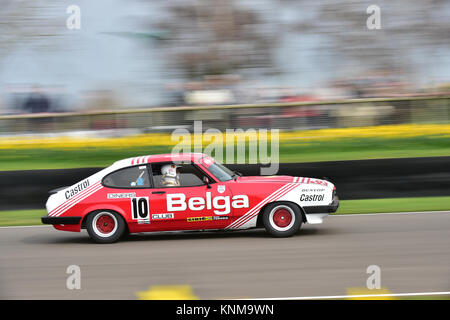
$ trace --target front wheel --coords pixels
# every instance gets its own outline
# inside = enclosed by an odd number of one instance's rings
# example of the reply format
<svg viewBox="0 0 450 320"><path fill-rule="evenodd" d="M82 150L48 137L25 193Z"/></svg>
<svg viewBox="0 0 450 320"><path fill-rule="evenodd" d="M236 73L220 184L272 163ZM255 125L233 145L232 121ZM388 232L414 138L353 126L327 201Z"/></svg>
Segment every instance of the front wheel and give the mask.
<svg viewBox="0 0 450 320"><path fill-rule="evenodd" d="M87 231L90 237L95 241L99 243L112 243L118 241L122 236L126 230L125 222L121 216L117 213L112 211L105 211L101 211L93 212L87 218L86 225Z"/></svg>
<svg viewBox="0 0 450 320"><path fill-rule="evenodd" d="M299 229L302 223L302 216L299 208L293 204L287 203L273 203L266 207L263 213L263 224L268 233L276 237L289 237L295 234Z"/></svg>

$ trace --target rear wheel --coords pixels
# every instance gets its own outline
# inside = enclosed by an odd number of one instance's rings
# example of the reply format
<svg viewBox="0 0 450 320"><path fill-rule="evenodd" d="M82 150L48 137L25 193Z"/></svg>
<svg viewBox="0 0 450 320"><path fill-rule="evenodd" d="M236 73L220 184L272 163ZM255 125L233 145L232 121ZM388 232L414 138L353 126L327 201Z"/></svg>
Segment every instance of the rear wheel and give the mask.
<svg viewBox="0 0 450 320"><path fill-rule="evenodd" d="M265 229L272 235L276 237L288 237L294 235L299 229L301 225L302 221L302 216L299 208L293 204L287 203L273 203L266 207L263 213L263 217L262 218Z"/></svg>
<svg viewBox="0 0 450 320"><path fill-rule="evenodd" d="M126 230L125 222L121 216L117 213L112 211L103 210L101 211L97 211L92 213L87 217L86 226L89 236L95 241L99 243L112 243L118 241L122 236Z"/></svg>

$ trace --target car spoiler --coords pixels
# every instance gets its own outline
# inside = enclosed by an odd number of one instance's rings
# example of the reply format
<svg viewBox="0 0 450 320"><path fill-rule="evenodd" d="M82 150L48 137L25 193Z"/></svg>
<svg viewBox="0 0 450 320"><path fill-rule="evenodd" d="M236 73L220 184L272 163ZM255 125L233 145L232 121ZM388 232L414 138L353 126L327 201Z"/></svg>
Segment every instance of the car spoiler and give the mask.
<svg viewBox="0 0 450 320"><path fill-rule="evenodd" d="M68 188L67 185L66 187L62 187L50 190L48 193L50 194L48 195L51 195L55 194L61 190Z"/></svg>

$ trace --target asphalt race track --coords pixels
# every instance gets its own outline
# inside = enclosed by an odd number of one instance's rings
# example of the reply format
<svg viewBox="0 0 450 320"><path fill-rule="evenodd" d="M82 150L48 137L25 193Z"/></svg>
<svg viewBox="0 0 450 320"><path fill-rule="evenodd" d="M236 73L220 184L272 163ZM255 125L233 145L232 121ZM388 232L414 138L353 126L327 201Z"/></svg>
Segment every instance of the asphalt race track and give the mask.
<svg viewBox="0 0 450 320"><path fill-rule="evenodd" d="M152 285L190 285L199 299L234 298L271 298L334 295L345 295L348 288L365 287L368 276L366 270L369 265L378 265L381 269L381 285L394 293L450 291L450 212L434 213L331 216L321 225L303 225L298 234L291 238L278 239L268 236L264 230L257 230L221 233L216 232L140 234L134 235L123 241L112 245L101 245L91 242L86 233L70 233L57 231L50 227L12 227L0 228L0 299L136 299L136 292L146 290ZM81 290L70 290L66 289L67 267L74 264L81 267Z"/></svg>

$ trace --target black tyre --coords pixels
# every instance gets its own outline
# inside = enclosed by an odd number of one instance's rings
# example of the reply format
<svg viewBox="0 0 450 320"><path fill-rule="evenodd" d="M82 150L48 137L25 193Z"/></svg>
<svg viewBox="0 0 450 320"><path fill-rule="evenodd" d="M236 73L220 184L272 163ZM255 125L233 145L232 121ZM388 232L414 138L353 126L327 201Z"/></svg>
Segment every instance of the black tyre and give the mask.
<svg viewBox="0 0 450 320"><path fill-rule="evenodd" d="M86 225L87 231L90 237L95 241L99 243L112 243L118 241L124 234L127 228L124 220L121 215L113 211L105 210L100 210L89 214L87 218Z"/></svg>
<svg viewBox="0 0 450 320"><path fill-rule="evenodd" d="M298 231L301 226L302 222L302 215L299 207L293 204L286 202L279 202L268 205L264 210L262 218L263 224L267 232L276 237L289 237L293 235Z"/></svg>

